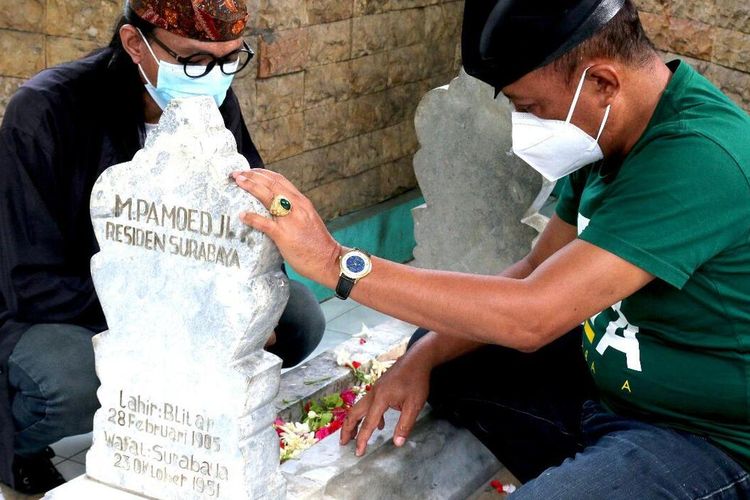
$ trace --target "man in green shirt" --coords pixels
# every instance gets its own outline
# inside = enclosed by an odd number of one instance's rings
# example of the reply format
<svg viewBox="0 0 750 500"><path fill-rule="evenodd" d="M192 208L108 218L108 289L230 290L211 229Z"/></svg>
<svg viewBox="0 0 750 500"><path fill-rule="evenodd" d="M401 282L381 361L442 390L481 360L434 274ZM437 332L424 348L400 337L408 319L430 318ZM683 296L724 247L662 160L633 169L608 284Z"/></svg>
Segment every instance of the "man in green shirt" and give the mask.
<svg viewBox="0 0 750 500"><path fill-rule="evenodd" d="M291 202L291 211L270 219L248 213L242 220L274 238L288 262L299 272L369 306L427 329L417 333L409 350L351 412L342 431L342 444L356 436L358 454L364 453L367 441L389 407L402 411L393 439L397 447L403 445L427 396L435 410L472 430L524 484L513 497L537 499L750 498L750 203L750 117L684 62L663 63L644 33L631 0L466 0L462 48L466 70L508 96L513 104L513 152L550 180L565 178L557 210L531 254L496 277L413 269L343 248L331 238L310 203L285 178L271 172L237 173L238 184L269 205L281 195Z"/></svg>

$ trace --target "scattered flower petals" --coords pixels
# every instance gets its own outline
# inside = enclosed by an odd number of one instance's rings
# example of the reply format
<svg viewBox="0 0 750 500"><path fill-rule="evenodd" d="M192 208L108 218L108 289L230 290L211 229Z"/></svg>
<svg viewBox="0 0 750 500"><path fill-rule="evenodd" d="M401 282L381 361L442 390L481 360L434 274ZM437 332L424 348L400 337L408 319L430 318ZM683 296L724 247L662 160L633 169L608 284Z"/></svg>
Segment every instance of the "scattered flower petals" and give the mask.
<svg viewBox="0 0 750 500"><path fill-rule="evenodd" d="M343 350L335 350L336 357L336 361L338 366L350 366L351 362L350 354Z"/></svg>
<svg viewBox="0 0 750 500"><path fill-rule="evenodd" d="M278 417L274 423L274 428L280 438L281 461L298 458L302 451L339 430L342 426L348 412L354 404L370 390L377 379L392 365L394 361L382 362L373 359L367 371L363 363L350 359L344 352L337 352L337 363L341 366L346 366L352 370L358 384L344 390L337 394L332 394L324 397L319 400L309 401L303 405L304 413L302 422L286 423Z"/></svg>
<svg viewBox="0 0 750 500"><path fill-rule="evenodd" d="M497 493L504 494L510 494L516 491L516 486L512 484L503 484L498 480L491 480L490 485Z"/></svg>
<svg viewBox="0 0 750 500"><path fill-rule="evenodd" d="M342 391L340 395L345 405L350 407L354 404L356 399L356 395L353 390L349 389L345 389L347 390Z"/></svg>
<svg viewBox="0 0 750 500"><path fill-rule="evenodd" d="M362 327L359 333L353 335L352 337L357 338L370 338L372 334L372 330L371 330L363 323L362 322Z"/></svg>
<svg viewBox="0 0 750 500"><path fill-rule="evenodd" d="M331 427L322 427L317 431L315 432L315 436L316 440L321 440L329 436L332 432L330 428Z"/></svg>
<svg viewBox="0 0 750 500"><path fill-rule="evenodd" d="M284 422L281 418L276 418L274 422L274 428L279 436L280 438L282 434L282 432L280 428L283 424L284 426Z"/></svg>

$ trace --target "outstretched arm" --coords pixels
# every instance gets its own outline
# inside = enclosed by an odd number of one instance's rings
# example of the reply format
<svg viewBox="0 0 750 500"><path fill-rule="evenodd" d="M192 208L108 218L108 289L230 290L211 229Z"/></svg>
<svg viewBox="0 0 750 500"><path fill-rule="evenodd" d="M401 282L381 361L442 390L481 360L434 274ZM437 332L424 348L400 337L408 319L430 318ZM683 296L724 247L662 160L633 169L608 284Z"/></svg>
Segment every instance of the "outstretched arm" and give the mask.
<svg viewBox="0 0 750 500"><path fill-rule="evenodd" d="M484 343L491 343L529 352L544 346L589 317L630 295L651 281L653 276L621 258L589 243L575 239L550 256L523 279L418 269L373 257L373 272L355 285L352 295L358 302L400 319L448 335ZM243 214L243 221L270 236L278 246L285 259L301 274L330 288L335 288L339 274L338 259L343 249L331 236L309 200L280 174L266 171L254 171L236 175L237 183L268 206L276 194L283 194L293 202L292 212L284 217L267 218L256 214Z"/></svg>

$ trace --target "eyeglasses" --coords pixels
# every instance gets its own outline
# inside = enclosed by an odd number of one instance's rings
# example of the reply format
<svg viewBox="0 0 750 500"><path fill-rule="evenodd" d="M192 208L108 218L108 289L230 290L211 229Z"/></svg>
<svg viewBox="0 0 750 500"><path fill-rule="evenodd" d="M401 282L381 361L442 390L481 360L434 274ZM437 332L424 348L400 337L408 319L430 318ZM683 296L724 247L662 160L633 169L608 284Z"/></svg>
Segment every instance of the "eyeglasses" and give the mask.
<svg viewBox="0 0 750 500"><path fill-rule="evenodd" d="M152 34L151 38L163 49L179 63L183 64L185 73L189 78L200 78L210 73L217 64L225 75L233 75L238 73L246 67L255 54L244 39L243 42L243 47L219 58L210 53L200 52L184 57L179 55Z"/></svg>

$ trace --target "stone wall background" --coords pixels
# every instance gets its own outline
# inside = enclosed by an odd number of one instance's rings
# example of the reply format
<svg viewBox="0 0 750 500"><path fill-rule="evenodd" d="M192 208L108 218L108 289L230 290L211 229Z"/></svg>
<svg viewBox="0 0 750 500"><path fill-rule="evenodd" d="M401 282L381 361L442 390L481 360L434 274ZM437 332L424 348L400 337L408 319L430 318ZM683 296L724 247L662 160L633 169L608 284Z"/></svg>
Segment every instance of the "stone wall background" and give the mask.
<svg viewBox="0 0 750 500"><path fill-rule="evenodd" d="M366 207L416 187L411 160L418 147L413 122L415 108L426 91L450 81L458 72L460 61L459 39L463 0L247 0L252 19L246 34L257 55L250 68L234 84L253 137L269 167L285 174L311 198L324 217L328 219ZM81 56L109 41L113 26L122 8L123 0L0 0L0 117L15 88L39 70ZM750 4L745 0L637 0L645 27L659 49L668 56L684 56L744 108L750 111Z"/></svg>
<svg viewBox="0 0 750 500"><path fill-rule="evenodd" d="M418 146L413 123L414 111L422 96L430 89L445 84L458 74L460 63L459 39L463 2L455 0L247 0L252 19L245 36L257 54L251 65L234 83L250 132L268 167L286 175L310 197L326 219L373 205L417 186L411 162ZM26 79L42 69L81 56L109 42L114 24L122 11L123 0L0 0L0 117L12 93Z"/></svg>
<svg viewBox="0 0 750 500"><path fill-rule="evenodd" d="M737 103L750 113L750 2L746 0L635 0L641 11L641 18L646 30L658 49L669 59L678 56L684 58L716 84Z"/></svg>

